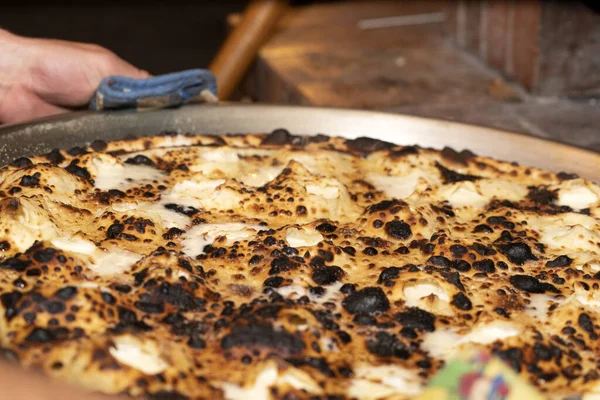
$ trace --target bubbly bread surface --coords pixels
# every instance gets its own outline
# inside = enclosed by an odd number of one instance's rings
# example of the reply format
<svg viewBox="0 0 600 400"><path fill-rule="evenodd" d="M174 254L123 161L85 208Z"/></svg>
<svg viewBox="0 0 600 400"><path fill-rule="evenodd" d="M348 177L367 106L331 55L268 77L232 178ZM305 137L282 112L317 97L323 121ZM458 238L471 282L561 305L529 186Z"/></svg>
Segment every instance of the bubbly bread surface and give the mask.
<svg viewBox="0 0 600 400"><path fill-rule="evenodd" d="M501 358L550 398L600 394L600 186L569 173L553 173L446 148L440 151L361 138L352 140L321 135L306 138L278 129L270 134L226 135L164 135L111 142L96 141L87 146L17 160L0 170L0 341L5 352L25 367L42 369L48 375L104 392L173 399L401 399L415 397L444 363L466 349L485 348Z"/></svg>

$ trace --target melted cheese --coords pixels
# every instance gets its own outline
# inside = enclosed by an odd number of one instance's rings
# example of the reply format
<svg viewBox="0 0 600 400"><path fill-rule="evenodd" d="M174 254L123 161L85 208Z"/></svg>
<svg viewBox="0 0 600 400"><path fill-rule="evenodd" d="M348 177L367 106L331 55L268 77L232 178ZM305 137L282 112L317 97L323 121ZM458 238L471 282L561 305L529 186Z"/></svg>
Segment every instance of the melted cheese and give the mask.
<svg viewBox="0 0 600 400"><path fill-rule="evenodd" d="M202 254L204 254L204 249L207 245L211 245L218 237L226 237L226 244L231 244L236 241L248 239L256 235L257 231L268 229L267 227L256 225L249 225L241 223L223 223L221 224L203 224L195 226L183 235L182 245L184 253L192 257Z"/></svg>
<svg viewBox="0 0 600 400"><path fill-rule="evenodd" d="M533 294L529 296L530 303L525 309L525 313L536 319L541 322L545 322L549 320L550 307L555 304L560 304L564 303L564 299L557 299L553 297L543 294Z"/></svg>
<svg viewBox="0 0 600 400"><path fill-rule="evenodd" d="M113 338L114 346L109 348L109 353L118 361L123 364L136 369L148 375L154 375L163 372L168 366L166 362L162 359L156 346L153 342L147 341L143 341L131 335L123 335Z"/></svg>
<svg viewBox="0 0 600 400"><path fill-rule="evenodd" d="M164 172L150 166L125 164L117 162L110 162L105 158L95 158L92 162L96 169L94 177L94 187L102 190L117 189L123 191L129 188L137 186L141 186L154 181L163 180L165 176Z"/></svg>
<svg viewBox="0 0 600 400"><path fill-rule="evenodd" d="M94 253L92 263L88 266L92 271L101 276L105 276L118 275L130 270L133 265L143 257L138 254L125 250L114 247L109 249L100 249Z"/></svg>
<svg viewBox="0 0 600 400"><path fill-rule="evenodd" d="M553 227L542 230L541 242L557 249L563 248L573 250L577 249L586 250L594 253L596 252L600 252L600 247L598 247L598 243L600 243L600 233L595 232L580 225L575 225L573 226Z"/></svg>
<svg viewBox="0 0 600 400"><path fill-rule="evenodd" d="M323 236L319 232L315 230L304 228L288 228L286 231L286 240L291 247L296 247L312 246L316 245L323 240Z"/></svg>
<svg viewBox="0 0 600 400"><path fill-rule="evenodd" d="M372 174L368 174L366 177L367 182L371 183L378 191L383 191L389 198L405 199L415 192L416 189L422 174L418 170L408 175L404 176L393 176Z"/></svg>
<svg viewBox="0 0 600 400"><path fill-rule="evenodd" d="M264 185L270 182L280 174L284 168L282 167L263 167L250 172L240 178L240 180L243 184L255 187L259 187Z"/></svg>
<svg viewBox="0 0 600 400"><path fill-rule="evenodd" d="M486 198L480 194L473 182L460 182L452 185L445 185L440 191L440 197L448 200L453 207L465 207L482 208L489 202Z"/></svg>
<svg viewBox="0 0 600 400"><path fill-rule="evenodd" d="M447 360L453 358L460 350L461 346L468 344L489 344L493 342L517 335L520 333L519 329L511 323L500 321L474 327L469 333L462 335L447 329L437 329L436 331L426 334L421 347L433 357L440 358Z"/></svg>
<svg viewBox="0 0 600 400"><path fill-rule="evenodd" d="M96 245L92 242L78 237L73 237L71 238L56 238L51 241L52 246L58 249L71 252L87 255L91 255L95 253L97 249Z"/></svg>
<svg viewBox="0 0 600 400"><path fill-rule="evenodd" d="M225 399L230 400L245 400L249 399L256 400L271 400L270 388L275 385L288 385L295 389L305 391L314 394L321 394L322 390L316 382L306 373L296 368L289 366L285 371L279 371L276 362L268 362L264 368L260 371L252 384L244 387L231 383L223 383L221 387L223 390Z"/></svg>
<svg viewBox="0 0 600 400"><path fill-rule="evenodd" d="M381 399L396 394L412 396L418 395L421 391L421 386L419 378L414 372L395 365L384 365L380 366L370 365L361 365L354 370L355 376L351 382L347 393L352 397L363 399Z"/></svg>
<svg viewBox="0 0 600 400"><path fill-rule="evenodd" d="M574 181L570 181L563 187L561 187L558 193L558 198L556 203L561 206L567 206L577 210L587 208L597 203L600 199L597 193L591 189L591 188L584 184L583 180L578 180Z"/></svg>
<svg viewBox="0 0 600 400"><path fill-rule="evenodd" d="M600 294L597 290L593 290L585 291L580 285L576 285L574 293L574 297L576 301L577 301L584 306L596 311L600 310Z"/></svg>
<svg viewBox="0 0 600 400"><path fill-rule="evenodd" d="M306 190L308 194L317 196L321 197L325 199L337 199L340 195L340 184L338 180L332 179L324 179L318 184L306 184Z"/></svg>

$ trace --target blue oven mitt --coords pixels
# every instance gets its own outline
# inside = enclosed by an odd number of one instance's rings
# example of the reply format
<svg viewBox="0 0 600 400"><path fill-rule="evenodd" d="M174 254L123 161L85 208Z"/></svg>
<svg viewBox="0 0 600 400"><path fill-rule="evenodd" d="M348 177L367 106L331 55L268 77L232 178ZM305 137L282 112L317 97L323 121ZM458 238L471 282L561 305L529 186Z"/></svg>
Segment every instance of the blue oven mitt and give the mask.
<svg viewBox="0 0 600 400"><path fill-rule="evenodd" d="M89 108L98 111L102 110L155 108L178 107L193 99L198 99L210 102L217 102L216 79L210 71L203 69L194 69L143 79L137 79L120 76L110 76L103 79L90 101Z"/></svg>

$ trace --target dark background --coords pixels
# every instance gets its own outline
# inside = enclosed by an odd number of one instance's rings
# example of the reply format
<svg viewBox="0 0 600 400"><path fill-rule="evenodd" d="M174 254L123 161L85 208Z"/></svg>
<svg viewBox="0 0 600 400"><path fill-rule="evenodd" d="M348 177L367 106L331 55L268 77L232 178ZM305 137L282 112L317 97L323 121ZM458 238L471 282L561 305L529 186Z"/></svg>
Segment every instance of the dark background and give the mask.
<svg viewBox="0 0 600 400"><path fill-rule="evenodd" d="M226 16L231 13L243 11L247 1L239 0L186 1L180 0L135 0L78 2L59 0L24 0L14 4L0 7L0 27L25 36L43 37L95 43L108 48L133 64L154 74L158 74L193 68L206 68L227 35ZM315 3L315 1L299 0L290 3L295 6Z"/></svg>

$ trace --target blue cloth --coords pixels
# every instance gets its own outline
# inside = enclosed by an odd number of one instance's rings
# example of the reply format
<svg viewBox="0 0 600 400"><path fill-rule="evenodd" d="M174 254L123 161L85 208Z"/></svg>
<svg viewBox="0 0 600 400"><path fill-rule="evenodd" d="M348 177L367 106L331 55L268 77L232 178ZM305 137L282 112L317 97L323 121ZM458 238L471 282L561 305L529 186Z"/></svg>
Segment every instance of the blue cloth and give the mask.
<svg viewBox="0 0 600 400"><path fill-rule="evenodd" d="M137 79L120 76L110 76L103 79L90 101L89 108L95 110L133 108L159 108L180 106L207 90L216 96L217 90L216 79L210 71L203 69L194 69L143 79Z"/></svg>

